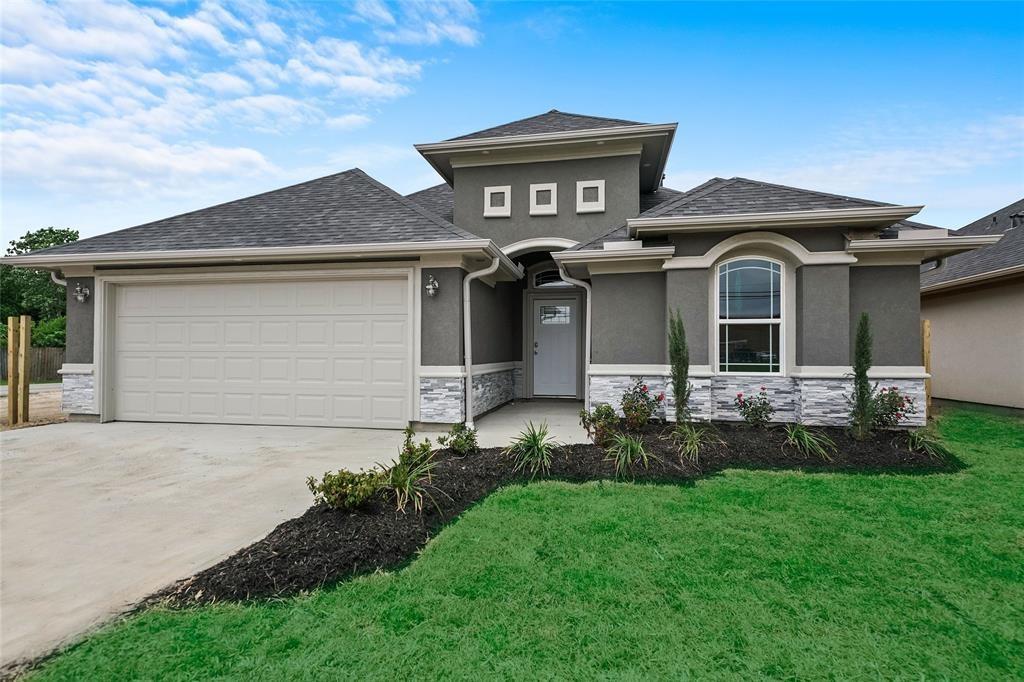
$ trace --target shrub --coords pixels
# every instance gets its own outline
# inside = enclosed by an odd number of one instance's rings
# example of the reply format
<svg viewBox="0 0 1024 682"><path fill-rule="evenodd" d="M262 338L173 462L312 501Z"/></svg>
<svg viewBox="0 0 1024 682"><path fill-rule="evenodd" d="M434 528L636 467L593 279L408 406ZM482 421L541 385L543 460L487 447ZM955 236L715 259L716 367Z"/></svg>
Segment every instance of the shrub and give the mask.
<svg viewBox="0 0 1024 682"><path fill-rule="evenodd" d="M740 414L749 425L762 428L768 425L775 411L768 397L766 387L761 386L758 394L753 397L747 397L741 392L736 395L734 402Z"/></svg>
<svg viewBox="0 0 1024 682"><path fill-rule="evenodd" d="M415 435L415 431L411 427L407 427L404 431L405 438L404 443L400 451L398 461L404 463L414 466L433 457L433 449L428 439L424 439L421 443L415 443L413 439Z"/></svg>
<svg viewBox="0 0 1024 682"><path fill-rule="evenodd" d="M714 442L722 442L709 427L699 426L686 422L679 422L675 427L672 433L672 438L677 445L681 461L687 460L696 465L699 461L700 452L708 445Z"/></svg>
<svg viewBox="0 0 1024 682"><path fill-rule="evenodd" d="M453 425L449 433L438 437L437 441L440 446L449 448L454 452L461 456L477 452L479 449L476 430L468 427L463 423L458 423Z"/></svg>
<svg viewBox="0 0 1024 682"><path fill-rule="evenodd" d="M860 440L867 438L874 425L874 392L868 378L868 372L872 365L872 337L868 313L862 313L859 319L855 339L853 373L853 394L847 399L851 409L850 414L852 436Z"/></svg>
<svg viewBox="0 0 1024 682"><path fill-rule="evenodd" d="M400 458L392 462L383 475L383 487L393 495L396 505L396 509L404 513L411 501L416 512L422 513L424 500L430 496L427 490L431 479L432 472L436 465L431 453L424 458L417 460Z"/></svg>
<svg viewBox="0 0 1024 682"><path fill-rule="evenodd" d="M634 429L640 429L649 422L659 403L663 402L665 396L663 392L657 395L651 393L648 386L640 378L631 387L624 392L621 403L622 408L628 427Z"/></svg>
<svg viewBox="0 0 1024 682"><path fill-rule="evenodd" d="M325 472L321 481L312 476L307 479L307 485L314 496L315 502L325 504L336 509L351 510L358 508L364 504L377 493L381 486L381 473L374 471L362 471L355 473L345 470L340 470L334 473Z"/></svg>
<svg viewBox="0 0 1024 682"><path fill-rule="evenodd" d="M65 346L66 332L66 317L58 317L53 319L45 320L33 324L31 334L31 345L37 347L54 347L61 348Z"/></svg>
<svg viewBox="0 0 1024 682"><path fill-rule="evenodd" d="M604 447L609 443L618 429L619 419L613 408L607 404L601 404L588 413L585 409L580 411L580 423L584 428L591 439L596 445Z"/></svg>
<svg viewBox="0 0 1024 682"><path fill-rule="evenodd" d="M877 391L877 383L872 390L872 425L876 428L893 428L910 415L916 413L916 407L912 397L900 393L897 386L885 387Z"/></svg>
<svg viewBox="0 0 1024 682"><path fill-rule="evenodd" d="M949 460L954 457L953 453L933 434L925 429L917 429L907 432L907 446L911 451L922 452L936 459L943 460Z"/></svg>
<svg viewBox="0 0 1024 682"><path fill-rule="evenodd" d="M631 474L635 466L641 466L646 470L649 466L649 461L655 458L647 452L642 438L621 433L617 433L612 439L612 443L607 450L608 459L614 462L617 477L624 477L627 472Z"/></svg>
<svg viewBox="0 0 1024 682"><path fill-rule="evenodd" d="M560 445L550 436L547 424L543 423L537 428L531 421L527 427L503 453L513 458L515 471L530 471L531 478L540 473L545 475L550 472L552 453Z"/></svg>
<svg viewBox="0 0 1024 682"><path fill-rule="evenodd" d="M800 423L786 425L786 444L790 445L806 456L815 456L826 461L832 461L832 456L836 451L836 445L829 437L824 434L812 431Z"/></svg>
<svg viewBox="0 0 1024 682"><path fill-rule="evenodd" d="M685 330L678 308L671 314L669 322L668 339L672 382L677 422L689 421L691 417L688 404L692 388L688 380L689 356Z"/></svg>

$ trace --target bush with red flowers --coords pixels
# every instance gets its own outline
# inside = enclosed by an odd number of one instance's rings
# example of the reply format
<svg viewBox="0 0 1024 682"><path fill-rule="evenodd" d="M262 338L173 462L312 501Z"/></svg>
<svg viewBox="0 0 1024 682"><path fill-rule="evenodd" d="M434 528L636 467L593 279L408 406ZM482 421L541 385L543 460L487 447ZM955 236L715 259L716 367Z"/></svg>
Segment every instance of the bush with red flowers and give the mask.
<svg viewBox="0 0 1024 682"><path fill-rule="evenodd" d="M736 394L734 402L740 414L749 425L762 428L768 425L775 411L768 397L766 387L761 385L759 392L754 396L746 398L742 392Z"/></svg>
<svg viewBox="0 0 1024 682"><path fill-rule="evenodd" d="M912 397L901 393L896 385L879 389L873 394L873 423L875 427L885 429L894 427L916 412L916 407Z"/></svg>
<svg viewBox="0 0 1024 682"><path fill-rule="evenodd" d="M621 401L621 405L628 427L632 429L639 429L648 423L658 407L665 399L664 391L657 394L652 393L642 379L638 379L630 388L625 391Z"/></svg>

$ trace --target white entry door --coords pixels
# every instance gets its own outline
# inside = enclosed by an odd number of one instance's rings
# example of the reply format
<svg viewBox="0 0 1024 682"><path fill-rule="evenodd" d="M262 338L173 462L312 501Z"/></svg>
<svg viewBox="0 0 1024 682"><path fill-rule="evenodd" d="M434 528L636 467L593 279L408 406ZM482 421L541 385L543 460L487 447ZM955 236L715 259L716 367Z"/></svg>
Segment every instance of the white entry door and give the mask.
<svg viewBox="0 0 1024 682"><path fill-rule="evenodd" d="M135 284L116 287L112 383L115 420L142 421L403 428L409 420L411 369L408 284L406 279L334 279L318 281L215 282L190 284Z"/></svg>
<svg viewBox="0 0 1024 682"><path fill-rule="evenodd" d="M534 339L533 356L534 396L575 397L577 393L577 368L578 336L577 299L534 300L533 311L533 331Z"/></svg>

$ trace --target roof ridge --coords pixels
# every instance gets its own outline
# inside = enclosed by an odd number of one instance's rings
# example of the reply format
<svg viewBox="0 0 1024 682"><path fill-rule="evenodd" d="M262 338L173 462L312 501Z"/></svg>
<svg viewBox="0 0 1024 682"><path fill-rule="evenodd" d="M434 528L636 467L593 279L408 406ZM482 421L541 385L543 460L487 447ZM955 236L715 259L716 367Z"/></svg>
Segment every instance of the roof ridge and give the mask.
<svg viewBox="0 0 1024 682"><path fill-rule="evenodd" d="M599 116L562 111L557 109L553 109L543 114L539 114L538 116L555 113L568 116L579 118L593 119L616 122L622 123L628 125L646 125L639 122L613 117Z"/></svg>
<svg viewBox="0 0 1024 682"><path fill-rule="evenodd" d="M346 170L316 178L276 188L248 196L230 200L184 212L107 232L66 244L56 245L30 252L34 255L74 244L79 244L115 234L180 218L194 214L244 201L248 201L256 198L309 184L343 176L356 171L362 172L360 168L354 167Z"/></svg>
<svg viewBox="0 0 1024 682"><path fill-rule="evenodd" d="M376 187L387 195L397 200L403 205L409 208L443 228L461 238L468 239L480 239L482 238L458 227L452 223L438 216L427 210L415 202L400 194L393 189L369 175L357 167L354 170Z"/></svg>
<svg viewBox="0 0 1024 682"><path fill-rule="evenodd" d="M670 210L696 199L707 195L736 183L737 178L727 179L715 177L684 192L682 196L676 198L659 205L639 215L638 217L658 217ZM716 186L712 186L713 183L720 183Z"/></svg>
<svg viewBox="0 0 1024 682"><path fill-rule="evenodd" d="M895 204L884 202L880 202L847 195L841 195L815 190L785 185L747 178L738 176L734 176L731 180L746 182L768 187L772 187L811 194L826 197L851 201L858 201L867 204L877 206L894 206Z"/></svg>

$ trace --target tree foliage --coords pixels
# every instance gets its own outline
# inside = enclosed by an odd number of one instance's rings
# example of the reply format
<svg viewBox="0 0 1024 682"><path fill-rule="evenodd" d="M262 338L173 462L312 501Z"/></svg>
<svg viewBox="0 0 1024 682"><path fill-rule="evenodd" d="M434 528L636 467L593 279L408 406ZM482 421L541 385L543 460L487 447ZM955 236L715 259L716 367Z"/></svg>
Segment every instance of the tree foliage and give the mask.
<svg viewBox="0 0 1024 682"><path fill-rule="evenodd" d="M30 315L36 322L63 316L66 305L66 294L64 288L52 282L48 271L42 270L17 269L8 265L0 265L0 316L5 321L9 316ZM79 238L78 230L48 227L26 233L21 239L10 241L5 255L20 255L75 241Z"/></svg>
<svg viewBox="0 0 1024 682"><path fill-rule="evenodd" d="M688 381L689 358L688 346L683 322L679 310L675 309L670 316L668 333L670 362L677 422L690 421L690 412L688 403L692 387Z"/></svg>
<svg viewBox="0 0 1024 682"><path fill-rule="evenodd" d="M872 364L872 350L873 342L868 313L862 313L859 319L855 340L853 371L853 394L850 400L851 406L851 427L854 436L859 439L866 438L872 431L874 420L874 391L867 376Z"/></svg>

